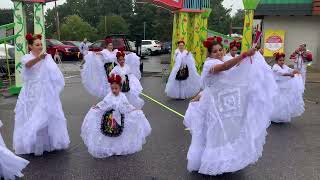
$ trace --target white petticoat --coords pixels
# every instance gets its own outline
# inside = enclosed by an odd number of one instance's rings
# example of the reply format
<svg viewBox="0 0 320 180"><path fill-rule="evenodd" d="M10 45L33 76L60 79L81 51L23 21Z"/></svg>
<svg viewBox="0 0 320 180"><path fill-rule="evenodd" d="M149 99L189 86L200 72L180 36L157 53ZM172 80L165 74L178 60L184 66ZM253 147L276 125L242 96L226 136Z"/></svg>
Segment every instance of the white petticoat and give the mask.
<svg viewBox="0 0 320 180"><path fill-rule="evenodd" d="M139 81L141 79L140 62L140 57L135 54L137 53L131 53L125 56L125 63L130 67L131 73L133 73Z"/></svg>
<svg viewBox="0 0 320 180"><path fill-rule="evenodd" d="M7 148L5 144L1 135L0 133L0 176L4 178L6 180L6 179L10 180L15 179L15 176L19 177L23 177L23 175L21 172L29 163L30 162L26 160L17 156L8 149ZM2 126L2 122L0 120L0 127Z"/></svg>
<svg viewBox="0 0 320 180"><path fill-rule="evenodd" d="M110 91L110 86L107 80L107 76L105 71L104 66L103 56L99 55L97 55L93 52L89 52L88 54L84 56L85 64L84 63L83 68L81 71L81 75L82 83L85 88L91 95L96 97L101 98L105 97L111 90Z"/></svg>
<svg viewBox="0 0 320 180"><path fill-rule="evenodd" d="M304 105L303 95L304 89L304 84L301 75L295 75L295 77L294 78L288 77L283 77L281 80L277 81L278 87L279 87L279 91L277 95L273 100L275 108L272 114L271 120L278 123L285 122L290 122L292 118L297 117L302 115L305 110Z"/></svg>
<svg viewBox="0 0 320 180"><path fill-rule="evenodd" d="M144 104L144 100L139 97L143 89L140 82L133 74L129 74L128 77L129 77L129 81L130 91L123 94L127 95L126 96L129 102L134 106L139 109L143 109L142 108Z"/></svg>
<svg viewBox="0 0 320 180"><path fill-rule="evenodd" d="M103 158L108 157L114 155L121 155L132 154L142 150L142 145L146 143L145 139L151 132L151 128L149 123L142 111L133 111L125 115L123 132L120 136L116 137L109 137L102 134L100 130L101 125L101 121L104 111L97 109L90 109L86 116L82 125L81 132L81 136L85 144L88 148L89 153L93 156L97 158Z"/></svg>
<svg viewBox="0 0 320 180"><path fill-rule="evenodd" d="M23 77L28 80L25 81L19 95L15 109L15 122L13 142L13 146L16 154L28 154L33 153L36 155L42 155L44 151L49 151L65 149L69 146L70 141L67 129L66 121L59 96L64 86L64 79L62 74L49 54L44 61L41 62L39 71L41 79L32 79L32 76L28 77L28 74L37 69L24 70Z"/></svg>
<svg viewBox="0 0 320 180"><path fill-rule="evenodd" d="M168 81L166 85L165 91L168 97L172 98L183 99L189 98L195 96L200 91L201 83L201 79L199 75L195 66L194 58L193 58L192 54L189 54L185 56L181 55L177 55L175 59L175 64L169 77ZM179 70L181 65L187 65L188 67L189 72L189 76L186 80L180 81L176 80L176 75Z"/></svg>
<svg viewBox="0 0 320 180"><path fill-rule="evenodd" d="M189 106L185 117L184 124L189 128L192 135L192 139L187 156L188 162L188 170L210 175L216 175L228 172L233 172L242 169L251 164L257 161L262 154L263 147L267 133L266 130L270 123L269 119L271 115L273 107L272 99L276 94L277 87L271 69L265 62L260 53L256 53L251 64L249 58L243 61L240 66L219 75L219 79L217 79L213 86L206 87L199 102L192 102Z"/></svg>

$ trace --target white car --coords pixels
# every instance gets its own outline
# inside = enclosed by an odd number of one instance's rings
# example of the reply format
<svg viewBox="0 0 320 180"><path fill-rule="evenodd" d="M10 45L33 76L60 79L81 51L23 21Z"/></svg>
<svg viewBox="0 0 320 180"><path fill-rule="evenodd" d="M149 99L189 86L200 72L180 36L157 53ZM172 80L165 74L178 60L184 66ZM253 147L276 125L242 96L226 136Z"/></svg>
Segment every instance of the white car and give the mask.
<svg viewBox="0 0 320 180"><path fill-rule="evenodd" d="M134 41L128 41L130 47L133 52L136 52L136 48L135 43ZM144 56L148 55L148 51L145 47L141 47L141 52L142 56Z"/></svg>
<svg viewBox="0 0 320 180"><path fill-rule="evenodd" d="M156 53L160 53L162 49L161 50L161 45L160 41L156 40L142 40L142 49L146 49L148 53L148 55L151 55Z"/></svg>

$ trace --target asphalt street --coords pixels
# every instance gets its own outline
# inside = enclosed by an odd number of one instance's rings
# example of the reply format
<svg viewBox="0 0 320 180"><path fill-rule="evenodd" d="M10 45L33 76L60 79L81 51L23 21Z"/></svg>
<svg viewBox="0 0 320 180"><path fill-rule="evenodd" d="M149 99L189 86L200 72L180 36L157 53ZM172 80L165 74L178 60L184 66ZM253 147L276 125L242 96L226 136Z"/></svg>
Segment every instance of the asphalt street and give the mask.
<svg viewBox="0 0 320 180"><path fill-rule="evenodd" d="M80 130L83 119L90 107L99 101L87 93L82 86L78 70L75 70L71 75L66 73L66 85L61 97L63 107L68 124L68 128L71 141L70 147L66 150L47 153L39 157L31 155L22 155L31 162L24 170L24 179L75 179L79 180L104 179L170 180L183 179L252 180L316 180L320 178L320 105L314 102L320 100L320 83L308 83L306 91L306 110L304 114L289 124L272 124L268 130L268 134L262 158L255 164L235 173L229 173L214 177L188 172L186 156L191 137L182 122L182 118L144 97L145 103L143 110L151 125L152 131L142 151L132 155L122 156L115 156L103 159L95 159L88 152L80 136ZM147 72L141 81L144 88L144 93L156 99L179 112L184 114L188 105L188 100L178 101L167 98L164 93L165 83L164 79L160 76L161 68L160 62L163 55L144 60ZM12 150L12 141L14 121L14 109L17 97L0 98L0 118L4 125L0 130L3 137L8 147Z"/></svg>

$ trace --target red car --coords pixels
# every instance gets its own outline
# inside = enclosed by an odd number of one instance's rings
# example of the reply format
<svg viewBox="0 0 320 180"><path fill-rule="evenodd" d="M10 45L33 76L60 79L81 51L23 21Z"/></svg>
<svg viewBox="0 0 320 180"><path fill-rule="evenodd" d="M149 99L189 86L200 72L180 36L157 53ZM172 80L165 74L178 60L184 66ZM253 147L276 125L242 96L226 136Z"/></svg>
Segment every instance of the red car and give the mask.
<svg viewBox="0 0 320 180"><path fill-rule="evenodd" d="M52 55L53 58L56 54L56 53L60 56L61 60L78 60L80 56L80 52L78 47L70 45L66 45L59 41L55 39L46 39L46 41L47 53Z"/></svg>
<svg viewBox="0 0 320 180"><path fill-rule="evenodd" d="M131 49L127 40L125 36L126 35L119 35L111 35L107 37L112 39L113 47L114 49L118 49L120 51L131 51ZM106 47L106 45L105 40L99 40L95 42L89 47L90 52L91 51L96 51L94 52L101 51Z"/></svg>

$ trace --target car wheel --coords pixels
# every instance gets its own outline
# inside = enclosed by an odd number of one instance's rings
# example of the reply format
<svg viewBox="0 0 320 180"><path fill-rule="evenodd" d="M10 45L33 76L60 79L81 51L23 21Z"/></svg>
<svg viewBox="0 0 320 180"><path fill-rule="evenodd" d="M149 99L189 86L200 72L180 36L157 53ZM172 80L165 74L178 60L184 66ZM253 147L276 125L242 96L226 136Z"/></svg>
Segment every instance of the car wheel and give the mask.
<svg viewBox="0 0 320 180"><path fill-rule="evenodd" d="M152 53L151 49L148 49L147 52L148 56L151 56L152 54Z"/></svg>

